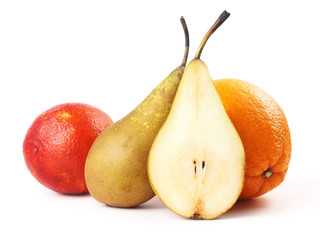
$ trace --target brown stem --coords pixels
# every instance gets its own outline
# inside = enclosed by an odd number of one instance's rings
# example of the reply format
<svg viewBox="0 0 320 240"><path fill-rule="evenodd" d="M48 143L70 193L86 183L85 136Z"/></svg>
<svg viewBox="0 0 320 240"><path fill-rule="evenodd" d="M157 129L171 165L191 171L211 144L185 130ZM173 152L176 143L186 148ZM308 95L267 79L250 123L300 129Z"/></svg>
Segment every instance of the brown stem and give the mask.
<svg viewBox="0 0 320 240"><path fill-rule="evenodd" d="M223 11L222 13L204 37L198 49L195 57L196 59L200 59L201 53L207 41L210 37L224 22L230 15L231 14L226 11Z"/></svg>
<svg viewBox="0 0 320 240"><path fill-rule="evenodd" d="M189 50L189 34L187 25L183 16L180 19L180 21L182 25L184 31L185 37L185 48L184 55L181 66L184 67L185 67L187 62Z"/></svg>

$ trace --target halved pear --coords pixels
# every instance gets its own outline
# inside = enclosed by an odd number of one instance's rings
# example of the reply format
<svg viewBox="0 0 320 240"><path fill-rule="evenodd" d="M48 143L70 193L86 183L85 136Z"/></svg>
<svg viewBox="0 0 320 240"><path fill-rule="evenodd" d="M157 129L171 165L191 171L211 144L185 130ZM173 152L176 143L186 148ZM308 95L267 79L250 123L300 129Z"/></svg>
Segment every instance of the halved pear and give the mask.
<svg viewBox="0 0 320 240"><path fill-rule="evenodd" d="M177 214L186 217L209 219L215 218L231 208L238 198L243 187L245 162L245 154L241 140L226 112L215 88L208 70L204 62L199 59L202 48L197 54L195 59L189 63L184 73L178 89L170 112L167 119L156 137L149 154L148 167L149 180L154 191L167 207ZM215 28L219 27L221 22Z"/></svg>

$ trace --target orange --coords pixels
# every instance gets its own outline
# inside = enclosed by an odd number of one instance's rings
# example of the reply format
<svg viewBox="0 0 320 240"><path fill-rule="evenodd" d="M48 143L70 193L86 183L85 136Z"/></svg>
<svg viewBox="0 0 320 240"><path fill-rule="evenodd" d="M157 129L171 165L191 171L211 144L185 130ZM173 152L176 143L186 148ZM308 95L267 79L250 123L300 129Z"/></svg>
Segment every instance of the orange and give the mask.
<svg viewBox="0 0 320 240"><path fill-rule="evenodd" d="M44 112L36 118L28 130L23 143L23 151L26 164L31 173L41 184L54 191L66 194L78 194L88 192L84 175L84 168L87 154L96 137L108 126L113 123L111 118L105 113L97 108L86 104L76 103L69 103L56 106Z"/></svg>
<svg viewBox="0 0 320 240"><path fill-rule="evenodd" d="M248 199L260 196L277 187L284 179L287 172L291 156L291 140L289 126L285 114L276 101L268 94L257 86L241 80L233 79L223 79L219 80L215 80L214 84L219 94L226 111L228 115L235 127L242 141L245 150L246 160L245 180L240 199Z"/></svg>

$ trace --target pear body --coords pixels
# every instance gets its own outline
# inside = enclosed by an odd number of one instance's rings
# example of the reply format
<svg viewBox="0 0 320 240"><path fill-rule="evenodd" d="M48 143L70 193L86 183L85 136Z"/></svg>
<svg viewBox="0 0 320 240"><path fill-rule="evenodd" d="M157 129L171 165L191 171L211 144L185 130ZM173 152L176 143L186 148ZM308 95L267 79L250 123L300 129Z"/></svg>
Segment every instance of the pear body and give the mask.
<svg viewBox="0 0 320 240"><path fill-rule="evenodd" d="M213 83L207 68L203 61L196 59L188 64L183 76L167 119L156 137L149 154L148 167L149 178L154 191L169 209L182 216L195 218L210 219L217 217L229 209L237 201L243 186L245 162L245 156L242 143L225 110Z"/></svg>
<svg viewBox="0 0 320 240"><path fill-rule="evenodd" d="M85 168L85 177L87 186L90 193L97 201L111 206L120 207L132 207L143 203L152 198L154 194L148 179L147 166L148 155L153 141L160 128L163 124L169 112L185 67L178 67L165 79L131 112L123 118L104 130L97 138L93 144L87 156Z"/></svg>

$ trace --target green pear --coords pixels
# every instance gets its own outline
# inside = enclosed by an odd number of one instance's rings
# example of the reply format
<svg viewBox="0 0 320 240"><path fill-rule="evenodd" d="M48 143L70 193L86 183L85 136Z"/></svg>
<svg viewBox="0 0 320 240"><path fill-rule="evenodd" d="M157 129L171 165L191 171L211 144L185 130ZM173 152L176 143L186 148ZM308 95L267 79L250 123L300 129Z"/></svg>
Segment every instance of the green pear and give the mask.
<svg viewBox="0 0 320 240"><path fill-rule="evenodd" d="M149 154L148 166L149 178L154 191L167 207L177 214L186 217L204 219L213 219L226 211L237 201L243 186L245 162L245 152L240 138L224 108L205 63L199 58L203 47L210 36L230 15L226 10L221 15L205 37L199 48L195 59L190 62L186 68L179 86L168 117L155 139Z"/></svg>
<svg viewBox="0 0 320 240"><path fill-rule="evenodd" d="M169 74L135 109L123 118L104 130L97 138L93 144L87 156L85 168L85 178L88 189L91 195L98 201L107 205L117 207L132 207L143 203L149 200L155 195L148 180L147 165L148 156L153 140L166 119L169 112L175 95L186 65L189 47L189 39L188 30L184 18L180 18L185 34L185 49L182 64Z"/></svg>

